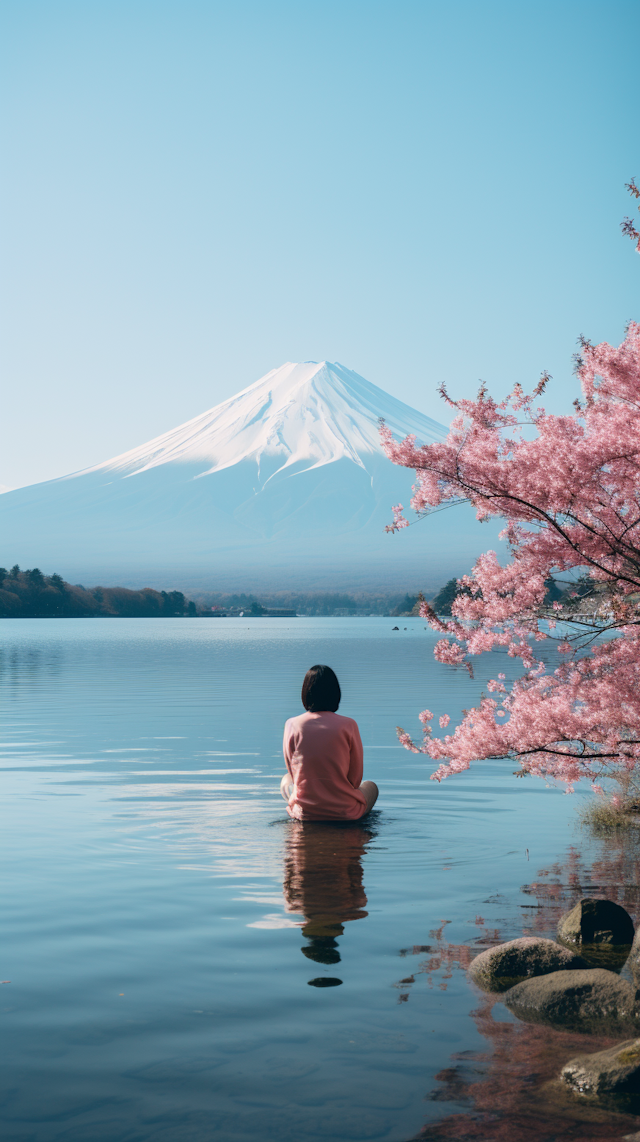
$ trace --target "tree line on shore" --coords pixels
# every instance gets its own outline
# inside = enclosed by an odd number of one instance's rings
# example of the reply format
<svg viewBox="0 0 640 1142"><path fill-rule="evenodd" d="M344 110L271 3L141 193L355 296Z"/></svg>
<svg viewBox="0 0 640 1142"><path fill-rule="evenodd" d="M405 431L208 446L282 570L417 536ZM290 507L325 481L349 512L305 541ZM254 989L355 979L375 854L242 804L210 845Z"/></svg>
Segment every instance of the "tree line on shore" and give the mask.
<svg viewBox="0 0 640 1142"><path fill-rule="evenodd" d="M393 616L409 612L419 596L396 592L361 592L353 593L322 591L303 592L295 591L265 592L257 596L251 593L229 593L200 591L194 595L199 610L208 613L214 608L229 611L243 610L245 614L259 615L267 610L292 609L298 614L311 617L350 616L368 616L372 615Z"/></svg>
<svg viewBox="0 0 640 1142"><path fill-rule="evenodd" d="M0 567L0 618L38 617L168 617L197 614L195 604L187 601L181 591L158 591L148 588L133 590L121 587L96 587L87 589L81 585L71 585L56 573L46 577L38 568L22 570L16 565L9 570Z"/></svg>
<svg viewBox="0 0 640 1142"><path fill-rule="evenodd" d="M38 568L21 570L17 564L9 570L0 566L0 618L50 617L160 617L210 615L216 609L234 613L242 610L246 616L258 617L270 611L285 608L307 616L396 615L410 612L419 596L394 593L351 594L336 592L288 592L275 595L243 593L200 593L195 600L187 600L181 591L158 591L149 587L139 590L117 587L98 586L90 588L67 582L58 574L46 575Z"/></svg>
<svg viewBox="0 0 640 1142"><path fill-rule="evenodd" d="M244 611L244 615L258 617L275 608L287 607L301 614L315 617L363 615L418 616L425 595L405 594L353 595L342 593L320 592L257 597L252 594L203 594L195 601L186 599L181 591L158 591L149 587L137 590L120 587L96 587L88 589L79 584L72 585L57 574L46 576L37 568L22 570L16 565L9 570L0 567L0 618L37 617L167 617L211 614L213 608ZM461 590L457 579L450 579L430 601L430 606L438 614L450 616L452 605ZM553 580L549 580L544 602L548 606L559 600L568 601L568 592L560 590ZM578 584L578 597L591 592L592 584L587 575Z"/></svg>

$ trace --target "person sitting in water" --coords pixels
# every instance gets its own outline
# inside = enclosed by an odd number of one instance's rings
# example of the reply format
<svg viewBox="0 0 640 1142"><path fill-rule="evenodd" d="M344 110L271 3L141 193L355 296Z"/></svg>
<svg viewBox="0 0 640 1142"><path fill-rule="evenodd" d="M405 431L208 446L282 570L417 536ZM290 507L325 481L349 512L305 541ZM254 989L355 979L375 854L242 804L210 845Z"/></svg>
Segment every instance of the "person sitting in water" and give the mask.
<svg viewBox="0 0 640 1142"><path fill-rule="evenodd" d="M373 781L363 781L363 749L357 724L353 719L336 714L342 697L339 682L333 670L325 665L315 665L306 672L302 687L302 700L306 713L289 719L285 724L283 750L287 772L281 780L281 791L291 817L298 820L352 820L361 818L372 809L378 797L378 788Z"/></svg>

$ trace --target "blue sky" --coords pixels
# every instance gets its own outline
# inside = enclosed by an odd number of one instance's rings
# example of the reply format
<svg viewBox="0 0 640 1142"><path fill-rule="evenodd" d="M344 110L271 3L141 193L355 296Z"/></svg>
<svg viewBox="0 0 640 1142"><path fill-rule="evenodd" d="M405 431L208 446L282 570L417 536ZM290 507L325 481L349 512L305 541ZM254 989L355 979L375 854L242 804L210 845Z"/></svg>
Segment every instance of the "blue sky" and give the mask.
<svg viewBox="0 0 640 1142"><path fill-rule="evenodd" d="M447 419L435 389L443 379L454 394L470 395L481 378L499 394L516 380L533 385L544 367L554 375L546 407L569 411L576 392L570 364L578 334L619 343L627 320L639 316L640 262L618 224L633 209L623 184L640 171L638 134L640 7L634 2L352 2L211 2L19 0L0 4L3 189L3 415L0 431L0 483L15 486L63 474L113 456L203 411L286 360L337 359L431 416Z"/></svg>

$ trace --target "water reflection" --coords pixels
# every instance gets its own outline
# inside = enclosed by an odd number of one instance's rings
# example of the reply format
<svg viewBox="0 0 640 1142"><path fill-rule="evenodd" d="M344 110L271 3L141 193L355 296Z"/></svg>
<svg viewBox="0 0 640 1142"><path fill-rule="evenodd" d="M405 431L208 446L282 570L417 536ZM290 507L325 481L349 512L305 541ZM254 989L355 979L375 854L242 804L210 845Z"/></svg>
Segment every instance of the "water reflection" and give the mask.
<svg viewBox="0 0 640 1142"><path fill-rule="evenodd" d="M441 1086L428 1096L431 1102L456 1104L460 1109L437 1122L428 1124L416 1138L416 1142L540 1142L587 1142L620 1140L627 1132L636 1136L640 1120L623 1105L600 1105L597 1101L573 1094L557 1079L561 1068L569 1059L583 1052L599 1051L613 1045L615 1040L605 1037L575 1034L533 1025L506 1022L496 1016L500 1010L493 996L483 996L478 1007L471 1013L477 1028L486 1043L485 1050L462 1050L451 1055L448 1065L435 1076Z"/></svg>
<svg viewBox="0 0 640 1142"><path fill-rule="evenodd" d="M423 704L425 686L438 713L474 701L472 682L432 669L420 637L398 644L388 622L379 636L375 621L304 620L276 637L272 619L246 629L168 620L69 621L29 620L6 623L0 664L6 696L2 714L11 723L4 833L11 868L0 884L11 923L2 976L3 1023L11 1048L2 1072L4 1138L72 1141L207 1142L212 1138L272 1142L405 1142L408 1138L513 1142L589 1142L638 1131L640 1121L599 1109L603 1119L580 1120L583 1105L562 1101L553 1079L582 1042L570 1035L516 1022L496 996L480 996L467 984L463 969L484 946L525 934L553 935L558 916L584 895L602 893L640 915L640 855L630 838L580 844L560 861L572 801L532 784L511 781L499 764L485 766L467 782L434 786L427 767L394 745L393 725ZM281 730L305 668L319 657L353 681L354 706L366 743L376 743L376 772L386 789L379 816L350 826L289 823L278 790Z"/></svg>
<svg viewBox="0 0 640 1142"><path fill-rule="evenodd" d="M323 965L336 965L341 959L337 941L344 931L344 923L367 917L362 861L367 845L375 836L374 823L368 820L366 825L355 822L292 822L285 848L283 889L286 911L304 915L302 933L309 942L300 949L308 959ZM315 979L314 986L328 986ZM342 981L332 980L333 985Z"/></svg>
<svg viewBox="0 0 640 1142"><path fill-rule="evenodd" d="M46 652L37 646L28 644L23 646L11 646L7 649L0 648L0 681L13 687L19 686L50 678L61 673L63 665L63 658L59 650L48 649Z"/></svg>
<svg viewBox="0 0 640 1142"><path fill-rule="evenodd" d="M571 908L583 897L602 896L624 907L637 921L640 917L640 833L634 829L626 831L612 831L603 838L601 852L597 858L586 863L578 847L571 846L563 859L539 871L536 880L522 888L522 892L537 903L523 906L528 914L525 935L538 935L550 927L555 930L560 916Z"/></svg>
<svg viewBox="0 0 640 1142"><path fill-rule="evenodd" d="M607 1035L584 1034L522 1022L507 1016L499 995L482 993L471 985L480 1002L470 1013L485 1044L484 1049L456 1051L435 1077L440 1085L428 1095L428 1102L456 1104L459 1109L435 1122L431 1120L415 1138L415 1142L530 1142L533 1138L553 1142L590 1142L619 1139L629 1132L640 1139L640 1107L638 1099L592 1099L574 1094L557 1078L563 1065L578 1054L603 1050L617 1042ZM429 933L430 943L400 950L401 957L420 957L410 974L396 983L400 1002L409 1002L412 987L425 977L427 986L446 990L455 968L465 971L474 957L481 951L518 934L554 937L558 919L583 896L604 896L623 905L638 919L640 900L640 835L613 833L605 839L600 856L588 862L576 846L569 847L563 859L538 871L534 880L521 888L527 902L521 905L521 933L486 927L482 916L475 916L476 935L463 945L448 941L445 922Z"/></svg>

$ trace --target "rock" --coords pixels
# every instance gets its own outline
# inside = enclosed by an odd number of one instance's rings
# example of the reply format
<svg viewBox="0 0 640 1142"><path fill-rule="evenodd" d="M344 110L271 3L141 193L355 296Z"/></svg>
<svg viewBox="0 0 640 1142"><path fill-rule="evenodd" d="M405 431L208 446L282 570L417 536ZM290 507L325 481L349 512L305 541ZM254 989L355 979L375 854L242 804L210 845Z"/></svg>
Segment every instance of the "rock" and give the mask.
<svg viewBox="0 0 640 1142"><path fill-rule="evenodd" d="M579 946L580 954L589 968L603 968L618 974L626 962L630 951L630 945L612 945L600 943L584 944Z"/></svg>
<svg viewBox="0 0 640 1142"><path fill-rule="evenodd" d="M561 1078L579 1093L598 1095L616 1093L640 1093L640 1039L629 1039L609 1049L594 1053L582 1054L571 1060L562 1068Z"/></svg>
<svg viewBox="0 0 640 1142"><path fill-rule="evenodd" d="M550 939L533 937L522 937L486 950L476 957L469 966L468 974L477 985L487 991L499 992L507 990L522 980L564 970L572 970L589 967L581 956Z"/></svg>
<svg viewBox="0 0 640 1142"><path fill-rule="evenodd" d="M617 1034L634 1032L636 1025L635 990L631 984L614 973L600 968L589 968L582 970L563 970L526 980L517 984L504 994L503 1001L512 1012L526 1023L541 1023L587 1033Z"/></svg>
<svg viewBox="0 0 640 1142"><path fill-rule="evenodd" d="M558 936L564 943L581 945L585 944L630 945L634 938L634 928L631 918L624 908L614 902L604 899L585 898L581 900L571 911L563 915L558 924Z"/></svg>

